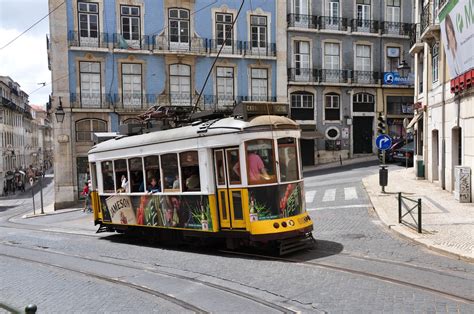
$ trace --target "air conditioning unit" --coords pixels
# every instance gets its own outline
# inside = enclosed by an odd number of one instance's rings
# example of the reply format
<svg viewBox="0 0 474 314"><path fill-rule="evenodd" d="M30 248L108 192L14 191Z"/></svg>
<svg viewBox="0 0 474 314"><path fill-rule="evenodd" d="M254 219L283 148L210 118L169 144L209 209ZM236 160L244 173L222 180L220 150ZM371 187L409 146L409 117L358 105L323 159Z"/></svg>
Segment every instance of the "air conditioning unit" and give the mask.
<svg viewBox="0 0 474 314"><path fill-rule="evenodd" d="M455 166L455 189L454 193L455 199L461 203L471 203L471 174L470 167L462 166Z"/></svg>

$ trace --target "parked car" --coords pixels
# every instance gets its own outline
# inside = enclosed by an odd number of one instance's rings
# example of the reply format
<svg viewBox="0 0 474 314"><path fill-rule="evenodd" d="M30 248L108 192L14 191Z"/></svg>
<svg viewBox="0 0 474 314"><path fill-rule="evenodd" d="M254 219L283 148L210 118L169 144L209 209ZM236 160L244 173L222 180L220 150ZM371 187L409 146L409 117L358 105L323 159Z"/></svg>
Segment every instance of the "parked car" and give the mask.
<svg viewBox="0 0 474 314"><path fill-rule="evenodd" d="M405 165L408 160L408 165L412 166L413 165L414 151L414 142L409 142L409 143L393 151L393 160L396 162L400 162Z"/></svg>
<svg viewBox="0 0 474 314"><path fill-rule="evenodd" d="M385 161L388 163L395 162L393 155L396 149L398 149L407 144L405 141L406 140L400 140L398 141L393 143L391 147L386 151L385 157Z"/></svg>

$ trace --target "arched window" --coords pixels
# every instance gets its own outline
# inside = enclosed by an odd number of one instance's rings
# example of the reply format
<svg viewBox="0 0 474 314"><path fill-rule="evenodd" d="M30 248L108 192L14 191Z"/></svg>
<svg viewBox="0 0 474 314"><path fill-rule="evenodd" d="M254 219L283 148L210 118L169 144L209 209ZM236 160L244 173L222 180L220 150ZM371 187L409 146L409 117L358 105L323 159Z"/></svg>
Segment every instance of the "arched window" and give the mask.
<svg viewBox="0 0 474 314"><path fill-rule="evenodd" d="M324 120L329 121L340 121L340 95L335 93L329 93L325 95L325 116Z"/></svg>
<svg viewBox="0 0 474 314"><path fill-rule="evenodd" d="M374 112L374 105L375 105L374 101L374 97L372 94L364 93L358 93L353 95L353 112Z"/></svg>
<svg viewBox="0 0 474 314"><path fill-rule="evenodd" d="M85 119L76 122L76 142L84 142L93 141L93 133L98 132L107 132L107 124L105 121L97 119Z"/></svg>

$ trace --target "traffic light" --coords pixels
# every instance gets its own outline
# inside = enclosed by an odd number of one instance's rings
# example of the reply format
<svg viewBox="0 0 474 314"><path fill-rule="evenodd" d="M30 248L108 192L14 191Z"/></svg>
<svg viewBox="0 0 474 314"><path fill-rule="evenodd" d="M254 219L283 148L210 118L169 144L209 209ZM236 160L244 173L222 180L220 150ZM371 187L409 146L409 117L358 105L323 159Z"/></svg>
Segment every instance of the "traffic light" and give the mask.
<svg viewBox="0 0 474 314"><path fill-rule="evenodd" d="M378 129L378 134L385 134L386 132L386 120L384 115L380 114L378 118L378 124L377 131Z"/></svg>

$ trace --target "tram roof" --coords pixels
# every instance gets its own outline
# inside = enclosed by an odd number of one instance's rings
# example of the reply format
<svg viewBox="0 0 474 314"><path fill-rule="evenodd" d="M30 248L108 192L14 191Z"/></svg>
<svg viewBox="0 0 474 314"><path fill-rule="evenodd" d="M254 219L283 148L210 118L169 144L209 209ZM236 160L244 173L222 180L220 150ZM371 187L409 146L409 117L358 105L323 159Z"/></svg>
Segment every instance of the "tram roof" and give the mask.
<svg viewBox="0 0 474 314"><path fill-rule="evenodd" d="M185 140L190 138L235 133L249 131L267 130L274 129L298 129L298 124L294 121L286 117L271 115L255 116L248 121L238 118L232 117L198 123L187 126L167 130L157 131L145 134L130 136L118 136L114 139L105 141L94 146L89 152L89 154L126 148L133 146L139 146L153 144L163 142Z"/></svg>

